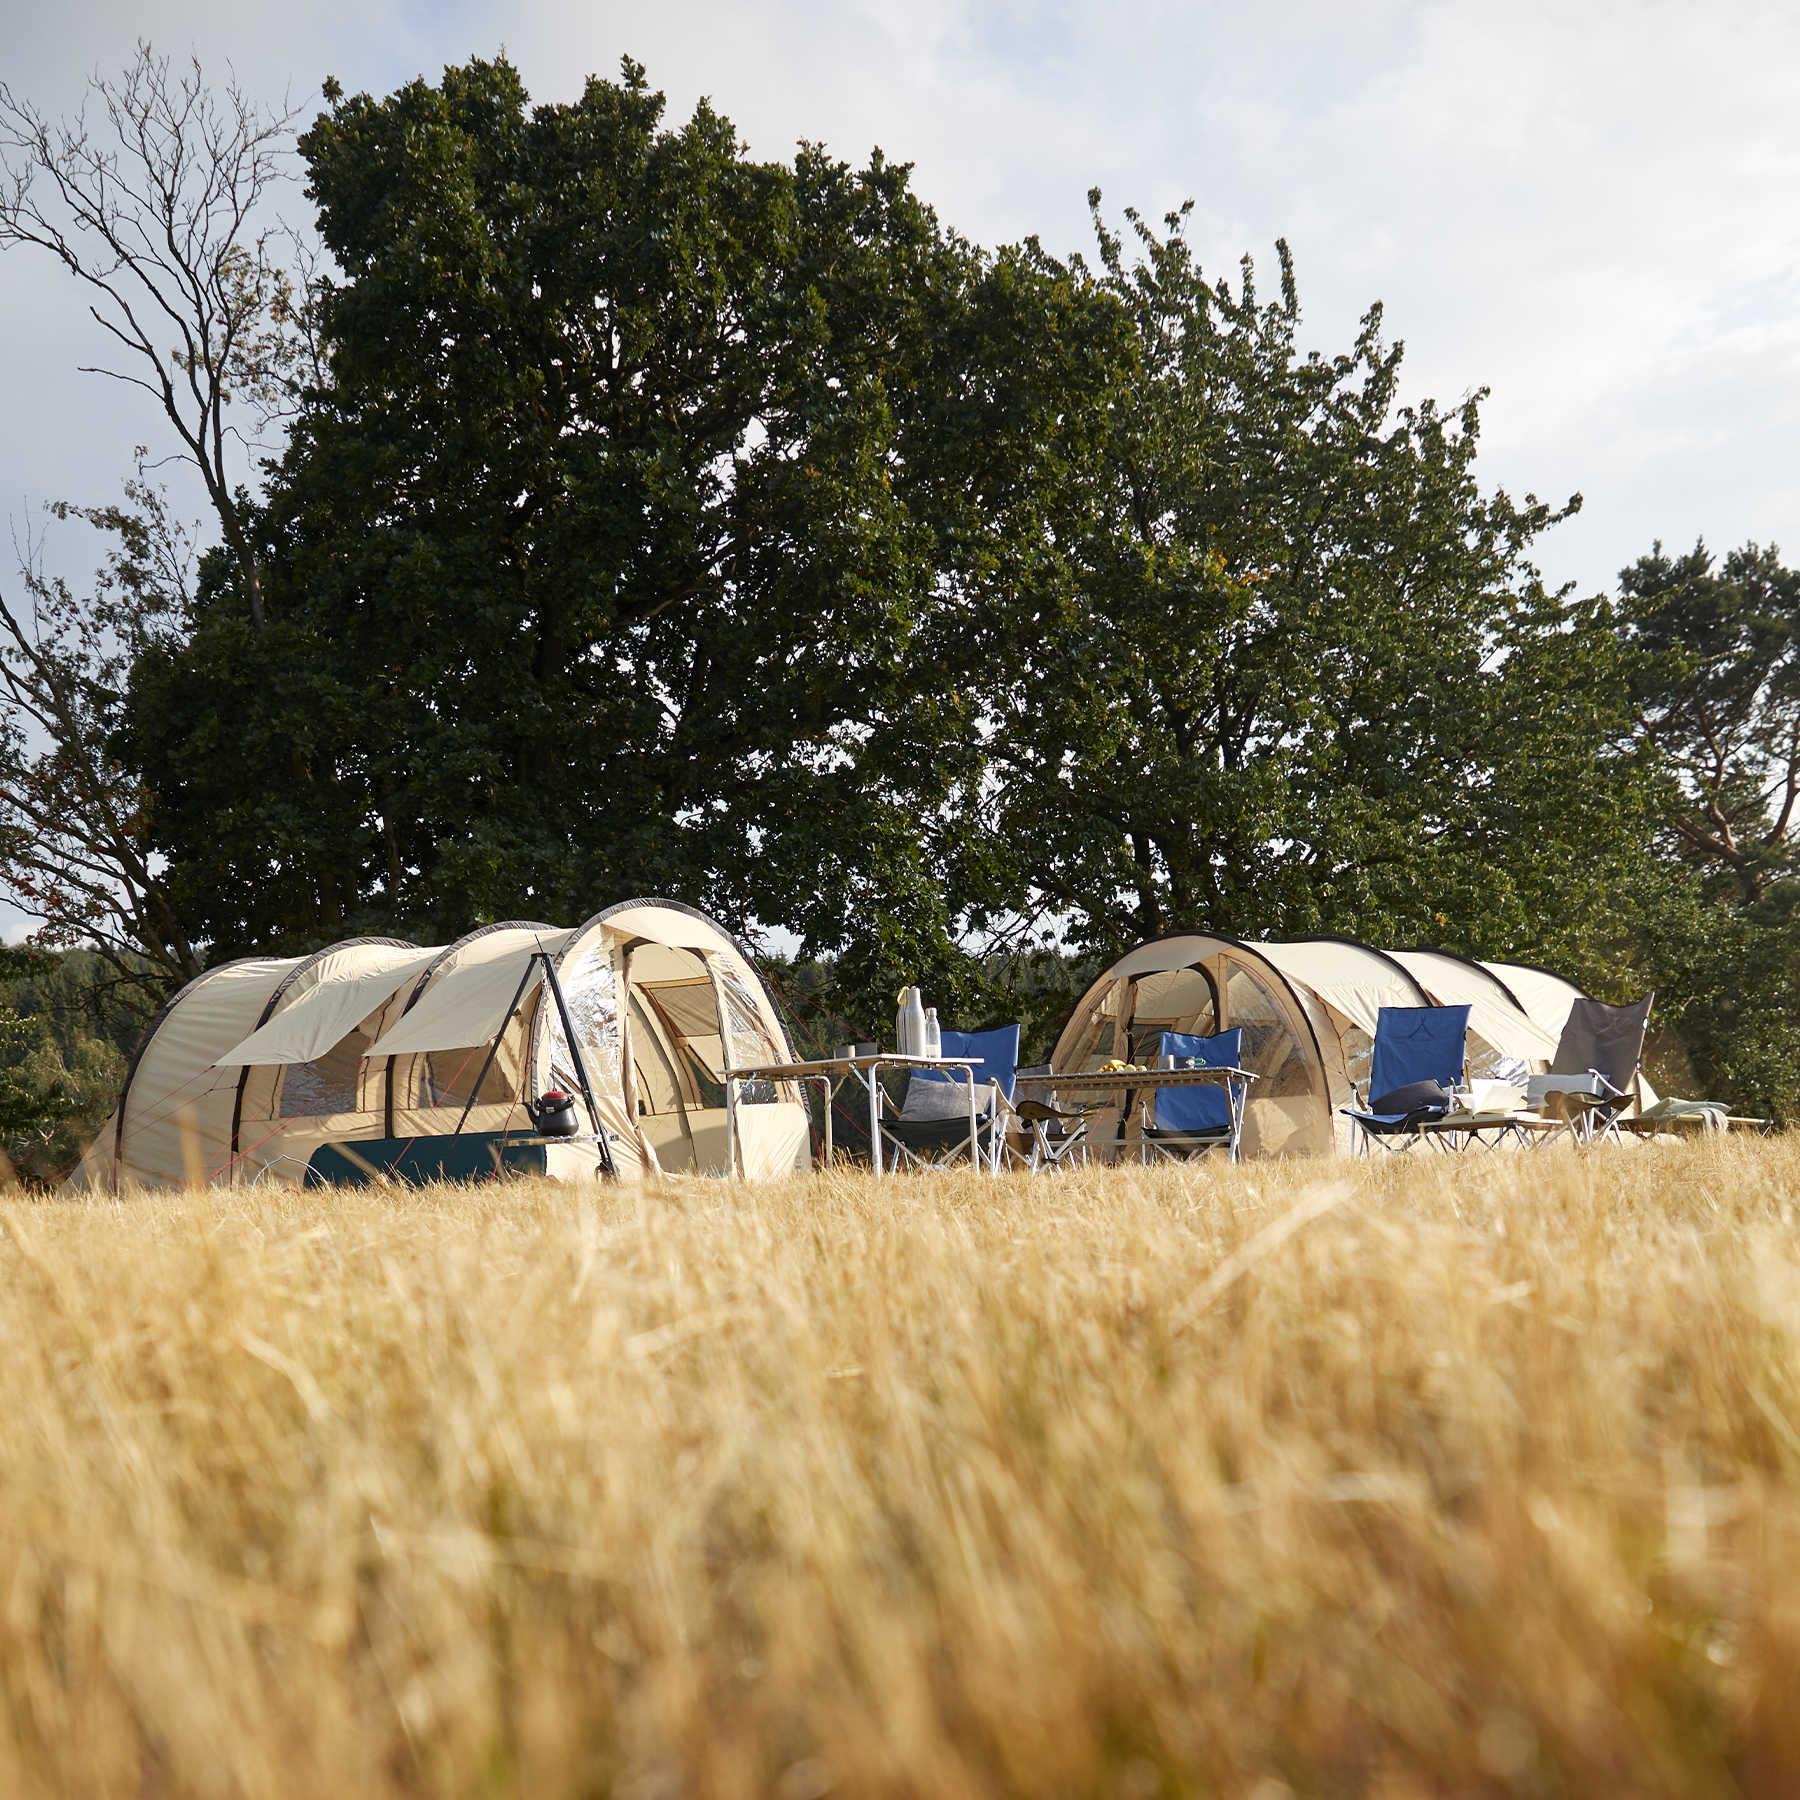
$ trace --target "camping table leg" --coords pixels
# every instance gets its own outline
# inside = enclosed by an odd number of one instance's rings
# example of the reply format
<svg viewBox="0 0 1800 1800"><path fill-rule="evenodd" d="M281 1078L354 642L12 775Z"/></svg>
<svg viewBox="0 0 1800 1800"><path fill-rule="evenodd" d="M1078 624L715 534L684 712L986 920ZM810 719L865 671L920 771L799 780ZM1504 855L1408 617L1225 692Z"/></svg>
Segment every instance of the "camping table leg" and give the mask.
<svg viewBox="0 0 1800 1800"><path fill-rule="evenodd" d="M860 1073L868 1088L870 1125L870 1149L873 1171L876 1177L880 1177L885 1173L881 1146L879 1061L868 1065Z"/></svg>
<svg viewBox="0 0 1800 1800"><path fill-rule="evenodd" d="M823 1143L825 1168L830 1169L834 1159L834 1145L832 1115L832 1106L834 1087L832 1076L822 1075L816 1078L820 1085L823 1104Z"/></svg>
<svg viewBox="0 0 1800 1800"><path fill-rule="evenodd" d="M979 1131L973 1066L963 1070L968 1089L970 1134L969 1139L972 1165L978 1168L980 1164ZM998 1126L998 1102L996 1102L996 1126Z"/></svg>

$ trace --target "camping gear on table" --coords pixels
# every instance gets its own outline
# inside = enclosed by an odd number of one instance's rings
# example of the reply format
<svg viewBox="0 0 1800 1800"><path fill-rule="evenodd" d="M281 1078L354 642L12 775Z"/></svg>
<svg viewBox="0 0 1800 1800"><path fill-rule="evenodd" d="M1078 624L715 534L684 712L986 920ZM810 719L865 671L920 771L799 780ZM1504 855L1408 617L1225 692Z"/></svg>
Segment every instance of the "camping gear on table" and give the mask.
<svg viewBox="0 0 1800 1800"><path fill-rule="evenodd" d="M895 1042L898 1053L904 1056L926 1056L926 1018L920 988L910 985L901 990L896 1018Z"/></svg>
<svg viewBox="0 0 1800 1800"><path fill-rule="evenodd" d="M536 1100L524 1102L525 1110L537 1132L544 1136L571 1137L577 1134L579 1127L576 1116L574 1096L562 1089L551 1088Z"/></svg>

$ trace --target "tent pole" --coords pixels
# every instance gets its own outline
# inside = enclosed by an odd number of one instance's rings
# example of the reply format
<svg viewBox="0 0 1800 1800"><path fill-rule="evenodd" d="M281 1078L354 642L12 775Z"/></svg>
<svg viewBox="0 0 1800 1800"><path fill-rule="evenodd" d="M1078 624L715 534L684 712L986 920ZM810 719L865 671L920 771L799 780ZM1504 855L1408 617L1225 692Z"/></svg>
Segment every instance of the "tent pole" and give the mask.
<svg viewBox="0 0 1800 1800"><path fill-rule="evenodd" d="M487 1075L495 1060L509 1026L530 981L534 965L544 953L535 950L528 960L517 988L508 1006L474 1083L453 1135L460 1135L481 1091Z"/></svg>
<svg viewBox="0 0 1800 1800"><path fill-rule="evenodd" d="M580 1042L569 1013L564 992L549 955L541 952L544 964L545 978L553 997L596 1138L603 1169L609 1178L616 1178L616 1170Z"/></svg>

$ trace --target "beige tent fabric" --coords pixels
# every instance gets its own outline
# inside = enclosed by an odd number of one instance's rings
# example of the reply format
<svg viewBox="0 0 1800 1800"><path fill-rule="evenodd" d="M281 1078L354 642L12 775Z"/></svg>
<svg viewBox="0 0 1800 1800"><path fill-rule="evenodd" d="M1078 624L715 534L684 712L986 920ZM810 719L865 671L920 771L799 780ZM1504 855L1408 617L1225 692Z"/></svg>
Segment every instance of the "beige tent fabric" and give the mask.
<svg viewBox="0 0 1800 1800"><path fill-rule="evenodd" d="M1469 1004L1471 1031L1501 1054L1530 1064L1547 1063L1555 1052L1556 1038L1517 1006L1494 977L1481 967L1441 953L1424 951L1399 951L1392 954L1414 977L1437 1005Z"/></svg>
<svg viewBox="0 0 1800 1800"><path fill-rule="evenodd" d="M471 939L432 976L419 999L366 1054L371 1059L471 1048L491 1041L498 1031L533 954L539 950L557 954L574 935L566 930L541 932L524 928L512 928Z"/></svg>
<svg viewBox="0 0 1800 1800"><path fill-rule="evenodd" d="M615 938L641 937L655 945L666 945L681 949L707 951L739 959L738 947L727 932L710 920L681 908L650 902L628 902L597 915L581 927L582 932L601 922Z"/></svg>
<svg viewBox="0 0 1800 1800"><path fill-rule="evenodd" d="M734 1058L778 1062L793 1057L786 1030L756 970L730 935L710 920L668 903L629 902L596 914L571 935L558 960L558 971L598 1086L620 1095L621 1121L630 1132L645 1167L710 1168L708 1143L717 1123L696 1084L703 1069L708 1083L717 1083L725 1062L721 1009L726 1013ZM553 1068L561 1030L546 1008L532 1067ZM799 1101L790 1084L777 1088L775 1102L746 1104L744 1113ZM599 1067L618 1070L617 1077L600 1078Z"/></svg>
<svg viewBox="0 0 1800 1800"><path fill-rule="evenodd" d="M231 1120L236 1094L236 1071L215 1068L215 1059L244 1038L279 983L302 959L247 959L207 972L176 997L154 1027L122 1099L123 1129L116 1168L109 1159L91 1167L86 1157L77 1176L100 1177L107 1186L202 1184L228 1174ZM101 1137L109 1139L117 1127L110 1121Z"/></svg>
<svg viewBox="0 0 1800 1800"><path fill-rule="evenodd" d="M1372 1037L1381 1006L1415 1007L1426 1003L1414 982L1384 956L1362 947L1326 939L1288 943L1260 942L1252 946L1297 986L1305 988Z"/></svg>
<svg viewBox="0 0 1800 1800"><path fill-rule="evenodd" d="M307 1063L323 1056L402 988L423 973L441 955L441 948L404 948L382 945L347 945L327 952L279 1001L274 1016L242 1042L216 1059L218 1067Z"/></svg>
<svg viewBox="0 0 1800 1800"><path fill-rule="evenodd" d="M1344 1089L1335 1033L1324 1008L1263 958L1268 945L1237 943L1198 932L1154 939L1126 953L1097 978L1077 1004L1051 1056L1054 1068L1090 1068L1132 1050L1150 1054L1149 1035L1162 1029L1210 1033L1220 1029L1243 1028L1245 1065L1261 1079L1250 1088L1243 1141L1246 1155L1317 1154L1331 1149L1335 1138L1330 1096ZM1097 1142L1116 1141L1120 1122L1117 1104L1092 1115L1091 1133ZM1136 1120L1127 1119L1124 1143L1135 1143Z"/></svg>
<svg viewBox="0 0 1800 1800"><path fill-rule="evenodd" d="M1193 933L1154 939L1122 955L1109 968L1101 979L1111 981L1134 978L1150 972L1198 965L1218 953L1228 941L1207 934Z"/></svg>
<svg viewBox="0 0 1800 1800"><path fill-rule="evenodd" d="M1582 996L1582 990L1560 976L1527 966L1484 960L1480 966L1501 982L1515 997L1520 1005L1550 1038L1553 1052L1556 1041L1567 1023L1574 1001Z"/></svg>

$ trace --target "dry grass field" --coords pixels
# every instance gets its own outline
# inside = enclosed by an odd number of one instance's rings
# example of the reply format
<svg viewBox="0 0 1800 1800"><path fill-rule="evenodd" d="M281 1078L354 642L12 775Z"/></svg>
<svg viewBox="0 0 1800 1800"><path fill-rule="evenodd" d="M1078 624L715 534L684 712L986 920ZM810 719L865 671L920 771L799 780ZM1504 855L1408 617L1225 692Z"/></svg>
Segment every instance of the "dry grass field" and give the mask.
<svg viewBox="0 0 1800 1800"><path fill-rule="evenodd" d="M264 1191L0 1205L0 1791L3 1795L1124 1794L1795 1793L1800 1779L1800 1141L1012 1179L835 1177L760 1189L701 1184L585 1198L544 1186L325 1198Z"/></svg>

